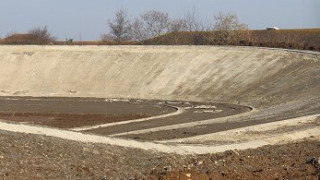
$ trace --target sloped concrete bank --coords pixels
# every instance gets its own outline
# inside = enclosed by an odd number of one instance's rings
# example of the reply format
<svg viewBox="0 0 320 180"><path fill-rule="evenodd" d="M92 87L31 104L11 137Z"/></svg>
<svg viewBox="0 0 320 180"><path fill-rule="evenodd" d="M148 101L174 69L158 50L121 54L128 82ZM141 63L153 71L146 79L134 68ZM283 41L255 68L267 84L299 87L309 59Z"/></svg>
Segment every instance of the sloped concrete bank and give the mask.
<svg viewBox="0 0 320 180"><path fill-rule="evenodd" d="M302 100L320 98L320 56L317 52L312 54L271 49L203 46L75 46L0 46L0 96L42 96L85 97L117 97L145 99L212 101L244 104L258 108L269 107L288 102L296 102Z"/></svg>

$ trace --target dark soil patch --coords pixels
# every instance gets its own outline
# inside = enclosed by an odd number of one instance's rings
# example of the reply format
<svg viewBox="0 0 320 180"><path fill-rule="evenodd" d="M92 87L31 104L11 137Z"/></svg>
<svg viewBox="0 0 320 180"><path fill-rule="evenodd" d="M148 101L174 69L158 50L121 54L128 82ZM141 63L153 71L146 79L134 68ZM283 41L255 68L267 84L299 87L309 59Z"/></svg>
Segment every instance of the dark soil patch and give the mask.
<svg viewBox="0 0 320 180"><path fill-rule="evenodd" d="M0 119L2 119L17 122L23 122L32 124L41 125L59 128L70 128L86 126L91 126L101 124L116 122L124 121L129 120L150 117L145 115L139 114L122 114L116 115L94 114L50 114L30 113L0 113Z"/></svg>
<svg viewBox="0 0 320 180"><path fill-rule="evenodd" d="M22 97L0 97L0 119L23 123L27 123L60 128L70 128L86 126L91 126L101 124L124 121L129 120L143 118L174 112L176 109L165 105L157 104L159 101L130 100L112 99L86 98L44 98Z"/></svg>
<svg viewBox="0 0 320 180"><path fill-rule="evenodd" d="M292 143L287 145L267 146L256 149L253 149L241 151L228 151L224 153L203 155L191 158L189 164L186 164L182 167L175 168L171 171L168 172L159 167L151 171L150 179L165 179L169 180L184 179L262 179L272 179L276 180L281 179L311 179L316 180L320 179L320 141L303 141L305 142Z"/></svg>

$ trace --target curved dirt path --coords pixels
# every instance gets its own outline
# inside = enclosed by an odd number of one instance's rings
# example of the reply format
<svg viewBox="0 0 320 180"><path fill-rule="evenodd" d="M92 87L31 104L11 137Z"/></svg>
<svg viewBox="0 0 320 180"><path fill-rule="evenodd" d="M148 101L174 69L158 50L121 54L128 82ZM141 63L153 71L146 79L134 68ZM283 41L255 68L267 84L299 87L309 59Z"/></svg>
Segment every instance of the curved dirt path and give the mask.
<svg viewBox="0 0 320 180"><path fill-rule="evenodd" d="M311 127L320 126L320 113L312 115L284 120L255 125L238 128L219 132L195 136L184 138L178 138L170 140L155 141L153 142L166 143L182 143L189 144L198 143L196 144L202 143L231 142L242 142L250 140L260 139L264 137L270 136L270 133L274 133L275 135L280 132L283 133L292 131L292 129L299 131L302 129L307 129Z"/></svg>
<svg viewBox="0 0 320 180"><path fill-rule="evenodd" d="M132 131L127 132L123 133L119 133L110 135L111 136L119 136L137 134L141 134L151 132L163 131L177 129L192 127L199 125L213 124L214 123L220 122L224 122L230 119L231 118L236 119L234 118L239 118L245 116L247 116L254 113L258 111L258 110L252 107L249 107L253 110L246 112L229 116L222 117L218 118L209 119L193 122L178 124L163 126L152 128L145 129Z"/></svg>
<svg viewBox="0 0 320 180"><path fill-rule="evenodd" d="M228 150L237 149L239 150L260 147L266 145L272 145L274 144L288 142L313 136L320 136L320 127L316 127L310 128L306 130L296 131L284 134L277 136L239 143L230 144L226 145L220 145L216 146L212 145L170 145L161 143L145 142L139 142L134 140L130 140L117 138L98 136L98 135L85 134L78 132L57 129L35 126L20 124L15 124L3 122L0 122L0 130L15 132L43 135L55 137L64 139L77 141L87 143L100 143L113 145L133 148L137 148L145 150L150 150L162 152L166 153L187 154L204 154L209 153L222 152ZM318 115L314 115L310 116L305 116L299 118L301 119L315 119Z"/></svg>
<svg viewBox="0 0 320 180"><path fill-rule="evenodd" d="M119 122L111 123L102 124L93 126L82 127L72 128L69 130L76 131L84 131L101 128L113 126L120 125L122 125L137 122L141 122L151 120L162 118L165 118L175 116L181 114L185 111L184 109L179 107L168 105L166 105L173 108L177 110L178 111L174 111L176 112L161 115L149 117L148 118L144 118L131 120Z"/></svg>

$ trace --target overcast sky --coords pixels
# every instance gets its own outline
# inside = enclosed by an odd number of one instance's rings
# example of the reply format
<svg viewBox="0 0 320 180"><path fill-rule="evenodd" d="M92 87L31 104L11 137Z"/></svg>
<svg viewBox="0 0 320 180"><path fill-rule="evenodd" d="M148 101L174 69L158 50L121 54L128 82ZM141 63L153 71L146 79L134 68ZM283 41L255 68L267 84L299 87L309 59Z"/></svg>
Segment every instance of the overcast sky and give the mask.
<svg viewBox="0 0 320 180"><path fill-rule="evenodd" d="M172 17L177 17L182 16L189 10L195 8L197 12L203 19L212 20L214 15L220 12L237 14L241 22L248 24L251 29L262 29L272 26L276 26L283 29L294 28L320 28L320 0L0 0L0 36L3 37L10 32L14 32L23 33L36 26L47 26L54 36L61 40L68 38L73 38L76 40L98 40L101 34L107 32L107 21L112 18L115 11L119 9L123 9L127 11L130 17L134 17L147 10L158 10L165 11Z"/></svg>

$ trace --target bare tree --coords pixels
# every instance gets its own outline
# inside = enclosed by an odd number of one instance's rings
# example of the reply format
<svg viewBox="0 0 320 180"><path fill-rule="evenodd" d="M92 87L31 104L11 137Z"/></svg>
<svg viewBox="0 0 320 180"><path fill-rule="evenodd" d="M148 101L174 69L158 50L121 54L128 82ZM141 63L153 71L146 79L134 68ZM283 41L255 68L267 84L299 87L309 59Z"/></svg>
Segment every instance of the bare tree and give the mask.
<svg viewBox="0 0 320 180"><path fill-rule="evenodd" d="M100 37L101 41L110 42L114 42L114 38L109 35L109 34L104 33L100 35Z"/></svg>
<svg viewBox="0 0 320 180"><path fill-rule="evenodd" d="M215 43L220 44L225 44L238 43L235 41L239 41L244 38L248 38L249 36L248 26L245 24L239 22L237 15L233 14L226 14L218 13L220 14L214 17L215 21L214 28L214 39Z"/></svg>
<svg viewBox="0 0 320 180"><path fill-rule="evenodd" d="M169 24L169 31L172 32L186 31L188 28L186 20L181 18L179 18L177 19L171 20Z"/></svg>
<svg viewBox="0 0 320 180"><path fill-rule="evenodd" d="M184 16L187 26L187 27L190 32L195 30L196 28L196 15L195 10L193 7L193 11L188 10L186 14Z"/></svg>
<svg viewBox="0 0 320 180"><path fill-rule="evenodd" d="M187 25L185 19L179 18L176 19L174 19L170 21L169 26L169 32L171 32L172 37L174 41L174 44L179 44L179 40L181 39L182 35L181 33L178 33L182 31L187 31Z"/></svg>
<svg viewBox="0 0 320 180"><path fill-rule="evenodd" d="M116 12L115 11L115 15L114 19L110 20L109 20L108 24L110 29L110 34L114 39L114 40L118 42L118 43L125 40L129 40L130 38L130 23L127 14L124 10L121 9Z"/></svg>
<svg viewBox="0 0 320 180"><path fill-rule="evenodd" d="M132 39L133 40L137 41L141 41L147 39L148 37L147 33L145 29L145 25L144 25L143 21L138 18L137 17L131 25L130 30L130 31Z"/></svg>
<svg viewBox="0 0 320 180"><path fill-rule="evenodd" d="M150 10L141 15L142 20L145 24L144 23L146 33L148 37L155 37L163 34L167 32L168 32L169 22L169 17L167 13L159 11L151 10Z"/></svg>
<svg viewBox="0 0 320 180"><path fill-rule="evenodd" d="M191 32L192 31L203 31L208 29L209 25L209 23L205 23L203 19L197 15L196 9L195 7L191 10L189 10L185 13L184 18L185 23L186 21L187 30Z"/></svg>
<svg viewBox="0 0 320 180"><path fill-rule="evenodd" d="M30 43L35 44L47 44L55 40L55 37L53 36L52 35L48 30L47 26L43 26L45 27L37 27L30 30L29 31L28 33L31 34L32 38L31 40L32 42Z"/></svg>

